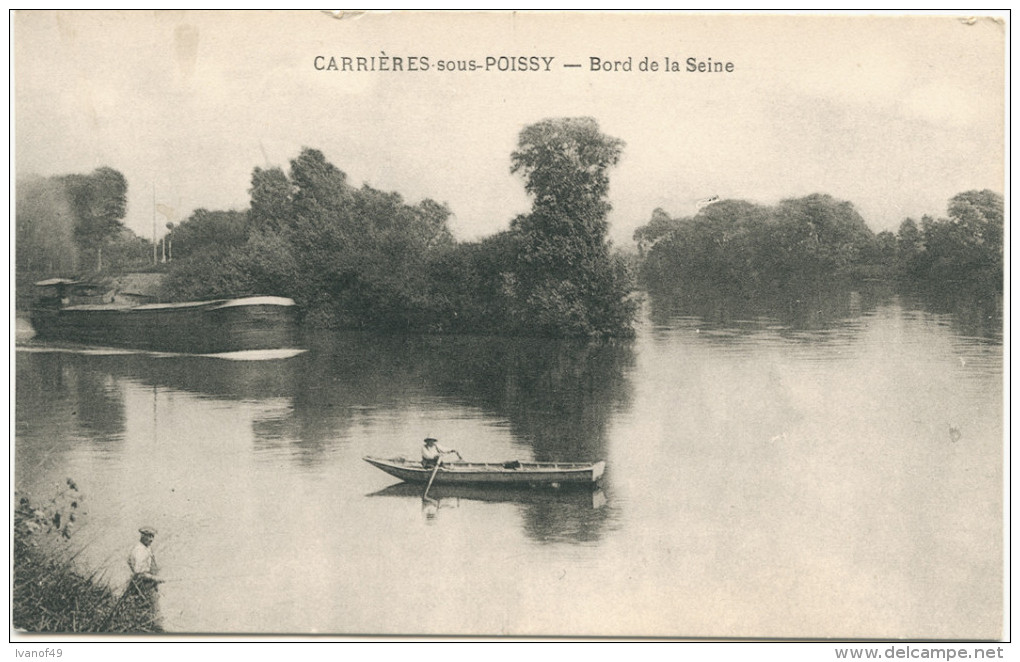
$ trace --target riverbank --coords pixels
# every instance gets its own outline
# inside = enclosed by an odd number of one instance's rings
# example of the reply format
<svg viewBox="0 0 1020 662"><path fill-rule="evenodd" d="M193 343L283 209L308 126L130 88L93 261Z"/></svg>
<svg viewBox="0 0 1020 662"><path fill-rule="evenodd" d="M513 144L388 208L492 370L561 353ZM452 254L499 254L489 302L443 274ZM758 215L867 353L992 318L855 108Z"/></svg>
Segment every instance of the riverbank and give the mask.
<svg viewBox="0 0 1020 662"><path fill-rule="evenodd" d="M153 604L109 587L98 572L87 574L74 563L82 550L74 547L71 541L76 518L66 510L77 510L78 504L73 495L77 490L70 478L68 484L72 496L63 507L42 509L34 507L27 497L18 497L20 503L15 511L11 625L14 629L27 633L162 633L157 612Z"/></svg>

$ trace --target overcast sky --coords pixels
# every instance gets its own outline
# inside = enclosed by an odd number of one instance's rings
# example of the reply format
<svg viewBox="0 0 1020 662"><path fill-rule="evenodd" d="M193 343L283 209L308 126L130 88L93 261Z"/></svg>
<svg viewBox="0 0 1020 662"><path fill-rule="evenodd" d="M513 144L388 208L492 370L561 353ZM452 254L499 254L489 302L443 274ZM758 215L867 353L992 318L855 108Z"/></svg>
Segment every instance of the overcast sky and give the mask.
<svg viewBox="0 0 1020 662"><path fill-rule="evenodd" d="M450 205L452 230L459 239L476 239L507 228L512 217L530 207L520 179L509 172L510 156L522 127L548 117L593 116L604 132L627 142L623 159L611 175L611 236L619 245L659 207L676 216L692 214L696 200L715 195L769 204L821 191L852 202L874 231L896 228L905 216L944 215L948 198L968 189L1004 190L1004 26L991 19L963 20L954 16L832 16L613 14L366 15L342 20L320 11L290 13L116 12L24 12L14 15L15 164L17 176L85 173L104 165L122 171L129 184L127 226L145 237L153 233L153 201L176 210L170 219L158 215L160 235L167 220L183 221L193 209L246 209L253 167L287 166L303 146L318 148L355 183L398 192L412 203L427 197ZM380 57L428 57L429 71L336 72L315 70L316 57ZM549 72L439 72L439 61L475 59L482 66L489 57L553 57ZM733 63L732 73L663 72L665 57L685 64L688 57ZM590 57L631 62L632 72L592 72ZM658 72L637 71L643 58L660 63Z"/></svg>

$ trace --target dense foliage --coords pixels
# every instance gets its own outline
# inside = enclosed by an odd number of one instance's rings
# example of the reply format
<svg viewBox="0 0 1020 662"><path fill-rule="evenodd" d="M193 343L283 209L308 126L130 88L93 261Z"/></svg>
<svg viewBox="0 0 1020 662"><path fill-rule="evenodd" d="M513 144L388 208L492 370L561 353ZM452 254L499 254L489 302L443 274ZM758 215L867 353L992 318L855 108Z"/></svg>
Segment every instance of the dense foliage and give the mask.
<svg viewBox="0 0 1020 662"><path fill-rule="evenodd" d="M102 167L87 175L70 175L64 178L67 194L75 220L73 234L76 243L84 251L96 255L96 271L102 271L102 253L105 242L124 228L122 220L126 212L127 182L121 173L108 167Z"/></svg>
<svg viewBox="0 0 1020 662"><path fill-rule="evenodd" d="M313 323L324 326L369 327L396 330L418 328L427 323L430 304L423 275L430 255L453 242L446 224L449 213L446 207L431 200L408 206L399 194L350 186L344 173L328 162L320 151L306 148L292 163L289 174L279 169L253 170L250 208L247 213L198 211L172 231L169 237L176 249L167 285L173 298L204 298L229 295L269 294L293 297Z"/></svg>
<svg viewBox="0 0 1020 662"><path fill-rule="evenodd" d="M510 229L478 242L456 243L448 228L449 208L430 199L408 205L399 194L349 184L345 173L329 162L319 150L305 148L288 170L254 168L247 213L198 211L169 233L175 254L167 284L169 297L180 299L253 294L272 294L293 297L311 325L396 331L461 332L588 337L629 334L634 305L627 299L631 282L625 265L612 251L607 239L608 169L618 161L623 143L600 133L594 119L547 120L524 129L510 171L522 174L534 202L532 212L512 220Z"/></svg>
<svg viewBox="0 0 1020 662"><path fill-rule="evenodd" d="M523 174L526 189L533 197L532 211L513 220L510 230L516 242L516 268L504 277L504 293L508 301L509 321L516 332L560 336L611 336L629 333L635 305L627 298L631 282L623 259L612 254L607 238L608 190L608 169L619 161L624 142L604 135L592 117L545 120L522 130L517 149L512 155L512 172Z"/></svg>
<svg viewBox="0 0 1020 662"><path fill-rule="evenodd" d="M948 219L923 218L920 226L909 218L902 223L897 234L882 232L875 236L850 203L820 194L788 200L771 207L734 200L724 200L705 207L693 217L674 219L660 209L655 210L649 223L636 231L635 237L643 256L640 276L645 287L656 290L712 286L747 292L788 288L829 280L847 280L865 277L898 280L921 285L964 282L1002 290L1003 197L990 191L969 191L950 199Z"/></svg>
<svg viewBox="0 0 1020 662"><path fill-rule="evenodd" d="M911 219L907 219L901 224L896 240L895 267L903 277L921 285L944 283L978 285L985 289L1003 291L1003 272L1004 202L1001 195L989 190L963 192L953 197L948 203L948 218L922 217L920 227Z"/></svg>

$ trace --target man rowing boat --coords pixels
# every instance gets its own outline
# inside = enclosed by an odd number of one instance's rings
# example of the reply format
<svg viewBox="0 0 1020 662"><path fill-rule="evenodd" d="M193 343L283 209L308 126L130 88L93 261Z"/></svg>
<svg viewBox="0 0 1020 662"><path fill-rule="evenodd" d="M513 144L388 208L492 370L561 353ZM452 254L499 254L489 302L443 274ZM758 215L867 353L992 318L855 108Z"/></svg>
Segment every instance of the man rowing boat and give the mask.
<svg viewBox="0 0 1020 662"><path fill-rule="evenodd" d="M459 453L453 449L448 450L438 444L436 438L428 437L424 440L421 452L422 462L422 466L427 469L431 469L442 463L442 455L455 454L460 457Z"/></svg>

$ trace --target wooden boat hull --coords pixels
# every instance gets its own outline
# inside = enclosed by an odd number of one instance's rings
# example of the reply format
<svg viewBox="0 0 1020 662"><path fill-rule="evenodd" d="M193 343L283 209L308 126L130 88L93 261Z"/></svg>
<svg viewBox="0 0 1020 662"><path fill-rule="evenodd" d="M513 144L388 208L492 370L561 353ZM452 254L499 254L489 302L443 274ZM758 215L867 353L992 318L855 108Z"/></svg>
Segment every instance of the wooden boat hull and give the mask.
<svg viewBox="0 0 1020 662"><path fill-rule="evenodd" d="M488 485L511 486L548 486L593 485L603 476L606 462L599 461L594 463L539 463L535 462L489 463L456 462L444 463L436 473L433 485ZM419 462L401 458L389 459L365 457L366 462L393 476L410 483L426 484L432 476L432 469L426 469Z"/></svg>
<svg viewBox="0 0 1020 662"><path fill-rule="evenodd" d="M206 354L250 350L293 348L296 342L296 322L294 301L281 297L248 297L235 299L169 304L148 304L132 306L104 305L82 305L53 309L41 308L32 311L31 321L34 329L39 338L63 340L96 345L129 347L149 350Z"/></svg>

